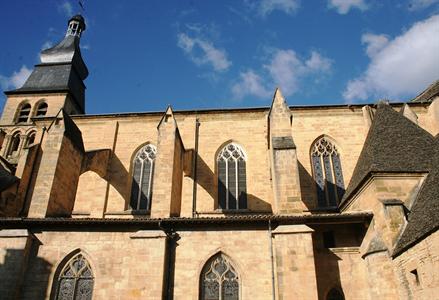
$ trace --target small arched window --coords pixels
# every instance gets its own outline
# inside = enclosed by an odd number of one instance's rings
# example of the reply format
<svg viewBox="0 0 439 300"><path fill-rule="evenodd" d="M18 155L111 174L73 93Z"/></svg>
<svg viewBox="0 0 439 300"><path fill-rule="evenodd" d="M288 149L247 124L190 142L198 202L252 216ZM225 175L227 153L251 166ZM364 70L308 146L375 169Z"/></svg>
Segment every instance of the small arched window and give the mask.
<svg viewBox="0 0 439 300"><path fill-rule="evenodd" d="M20 133L18 132L14 134L13 135L10 141L9 148L7 153L7 157L15 157L18 153L20 142Z"/></svg>
<svg viewBox="0 0 439 300"><path fill-rule="evenodd" d="M246 177L246 157L242 147L234 143L229 143L220 151L217 158L218 174L218 205L220 209L247 209Z"/></svg>
<svg viewBox="0 0 439 300"><path fill-rule="evenodd" d="M340 155L336 146L328 137L320 137L313 145L311 149L311 156L313 171L313 175L317 185L318 203L319 207L337 206L342 197L345 190L340 158Z"/></svg>
<svg viewBox="0 0 439 300"><path fill-rule="evenodd" d="M238 274L228 258L223 253L218 253L208 260L202 270L200 278L200 300L239 300L239 278Z"/></svg>
<svg viewBox="0 0 439 300"><path fill-rule="evenodd" d="M37 132L33 131L32 132L28 134L26 142L26 147L30 146L31 145L35 142L36 133Z"/></svg>
<svg viewBox="0 0 439 300"><path fill-rule="evenodd" d="M344 300L345 298L343 293L340 289L336 288L332 288L328 293L326 299L327 300Z"/></svg>
<svg viewBox="0 0 439 300"><path fill-rule="evenodd" d="M55 300L91 300L93 292L94 279L92 270L88 262L81 253L78 253L69 260L63 267L59 275L55 284L57 284Z"/></svg>
<svg viewBox="0 0 439 300"><path fill-rule="evenodd" d="M131 209L136 210L150 210L151 204L152 187L154 166L157 151L155 146L151 144L147 144L140 149L136 154L133 161L133 174L131 195L131 199L130 203Z"/></svg>
<svg viewBox="0 0 439 300"><path fill-rule="evenodd" d="M28 121L31 110L31 105L28 103L24 103L26 104L21 105L18 112L17 119L16 123L27 123Z"/></svg>
<svg viewBox="0 0 439 300"><path fill-rule="evenodd" d="M37 109L35 115L37 117L41 117L46 115L48 107L48 104L46 102L42 102L38 104Z"/></svg>

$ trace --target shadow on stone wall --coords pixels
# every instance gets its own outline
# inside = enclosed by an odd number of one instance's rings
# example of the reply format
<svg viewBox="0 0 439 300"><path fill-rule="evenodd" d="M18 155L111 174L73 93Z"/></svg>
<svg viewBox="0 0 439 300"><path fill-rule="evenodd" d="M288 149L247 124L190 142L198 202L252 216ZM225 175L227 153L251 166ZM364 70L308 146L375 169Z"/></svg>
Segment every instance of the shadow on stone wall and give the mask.
<svg viewBox="0 0 439 300"><path fill-rule="evenodd" d="M302 201L308 210L312 210L316 208L317 206L315 183L314 179L311 174L309 174L300 161L298 161L299 177L300 181L301 195Z"/></svg>
<svg viewBox="0 0 439 300"><path fill-rule="evenodd" d="M313 236L313 243L317 284L319 299L325 300L328 293L332 288L344 293L341 286L352 287L353 278L358 278L359 274L354 273L360 270L352 266L352 262L350 256L351 254L347 253L342 249L355 248L359 248L366 232L365 227L361 224L339 224L335 225L315 225L311 227L315 230ZM324 232L331 232L333 237L333 244L329 247L325 244L323 236ZM346 282L342 285L340 273L344 272L342 277ZM340 270L340 265L343 265L343 270ZM353 251L355 256L359 255Z"/></svg>
<svg viewBox="0 0 439 300"><path fill-rule="evenodd" d="M30 250L27 268L25 273L23 286L22 297L24 299L45 299L47 294L51 287L49 287L49 279L51 275L52 264L42 258L38 257L38 252L41 242L37 240L33 240L32 246Z"/></svg>
<svg viewBox="0 0 439 300"><path fill-rule="evenodd" d="M45 299L48 286L49 278L52 264L43 259L36 256L39 246L35 241L31 247L28 258L26 255L25 250L17 249L6 249L4 259L2 264L0 264L0 298L5 300L10 299Z"/></svg>
<svg viewBox="0 0 439 300"><path fill-rule="evenodd" d="M212 198L213 202L211 206L213 210L218 208L217 197L218 199L217 192L218 188L217 187L217 174L216 165L214 171L210 168L202 158L197 154L197 182ZM247 207L254 211L268 213L272 213L272 207L270 203L252 194L247 193ZM247 174L247 186L250 179Z"/></svg>

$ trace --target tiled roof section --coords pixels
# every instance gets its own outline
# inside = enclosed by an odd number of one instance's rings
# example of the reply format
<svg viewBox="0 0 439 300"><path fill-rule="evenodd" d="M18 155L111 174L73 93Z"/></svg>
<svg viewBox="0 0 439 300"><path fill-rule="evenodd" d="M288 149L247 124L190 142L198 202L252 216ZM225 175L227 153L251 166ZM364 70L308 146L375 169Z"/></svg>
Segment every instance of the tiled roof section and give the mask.
<svg viewBox="0 0 439 300"><path fill-rule="evenodd" d="M4 160L1 156L0 159L0 192L4 191L18 181L20 179L10 173L12 172L8 169L7 163L2 160Z"/></svg>
<svg viewBox="0 0 439 300"><path fill-rule="evenodd" d="M430 161L433 156L434 150L434 137L426 131L393 109L387 104L383 103L379 103L375 116L351 179L341 203L342 206L372 173L389 172L427 172L430 168Z"/></svg>
<svg viewBox="0 0 439 300"><path fill-rule="evenodd" d="M363 212L335 213L284 215L258 214L235 215L216 217L198 217L194 218L186 217L158 218L154 218L135 216L137 217L132 219L122 218L0 218L0 226L19 228L29 226L56 226L68 225L77 226L82 225L86 226L95 225L136 225L145 226L149 225L156 226L161 226L165 224L178 226L189 225L203 225L210 224L214 225L229 224L235 225L254 224L271 221L281 224L310 224L348 222L358 223L369 222L373 216L371 212L365 211Z"/></svg>
<svg viewBox="0 0 439 300"><path fill-rule="evenodd" d="M412 246L419 241L435 231L439 228L439 135L436 138L436 144L434 147L436 150L435 156L431 159L431 170L426 179L420 191L411 208L406 227L398 241L393 252L393 256L396 256L400 254L406 249Z"/></svg>
<svg viewBox="0 0 439 300"><path fill-rule="evenodd" d="M439 80L438 80L433 83L417 96L413 99L412 98L411 102L430 102L435 98L433 97L439 96Z"/></svg>

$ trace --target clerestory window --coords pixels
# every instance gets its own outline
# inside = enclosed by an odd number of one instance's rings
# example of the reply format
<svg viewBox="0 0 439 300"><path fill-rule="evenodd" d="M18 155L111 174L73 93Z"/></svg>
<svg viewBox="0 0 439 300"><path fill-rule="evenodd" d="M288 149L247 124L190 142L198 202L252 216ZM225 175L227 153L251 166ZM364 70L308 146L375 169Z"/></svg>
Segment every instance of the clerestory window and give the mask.
<svg viewBox="0 0 439 300"><path fill-rule="evenodd" d="M239 276L229 259L223 253L218 253L208 260L202 270L200 280L200 300L239 300Z"/></svg>
<svg viewBox="0 0 439 300"><path fill-rule="evenodd" d="M94 279L92 270L88 262L81 253L78 253L69 260L63 267L55 284L57 284L55 300L91 300L93 292Z"/></svg>
<svg viewBox="0 0 439 300"><path fill-rule="evenodd" d="M246 176L246 156L241 146L235 143L229 143L220 151L217 157L218 177L218 207L221 209L231 210L236 209L247 209Z"/></svg>
<svg viewBox="0 0 439 300"><path fill-rule="evenodd" d="M320 137L313 145L311 149L311 157L313 172L313 176L316 182L318 201L318 207L330 207L337 206L341 199L345 190L339 151L333 142L328 137Z"/></svg>
<svg viewBox="0 0 439 300"><path fill-rule="evenodd" d="M150 210L151 206L152 187L154 166L157 151L155 146L151 144L147 144L140 149L135 156L133 162L133 172L131 196L130 207L134 210Z"/></svg>

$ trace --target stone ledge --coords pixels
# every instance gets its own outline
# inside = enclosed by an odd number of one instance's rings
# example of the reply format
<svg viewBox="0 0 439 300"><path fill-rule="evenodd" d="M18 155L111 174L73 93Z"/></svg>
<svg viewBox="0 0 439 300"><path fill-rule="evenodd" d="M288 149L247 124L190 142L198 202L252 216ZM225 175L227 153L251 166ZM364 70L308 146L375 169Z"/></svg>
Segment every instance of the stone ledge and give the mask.
<svg viewBox="0 0 439 300"><path fill-rule="evenodd" d="M307 225L280 225L274 230L272 232L273 235L280 234L290 234L307 233L311 233L315 231Z"/></svg>
<svg viewBox="0 0 439 300"><path fill-rule="evenodd" d="M157 230L140 230L130 235L130 238L133 239L148 239L161 238L165 238L166 236L166 235L163 231Z"/></svg>
<svg viewBox="0 0 439 300"><path fill-rule="evenodd" d="M360 251L359 247L335 247L333 248L328 248L331 252L336 253L360 253Z"/></svg>
<svg viewBox="0 0 439 300"><path fill-rule="evenodd" d="M7 238L24 237L29 237L30 235L27 229L2 229L4 230L0 230L0 238Z"/></svg>

